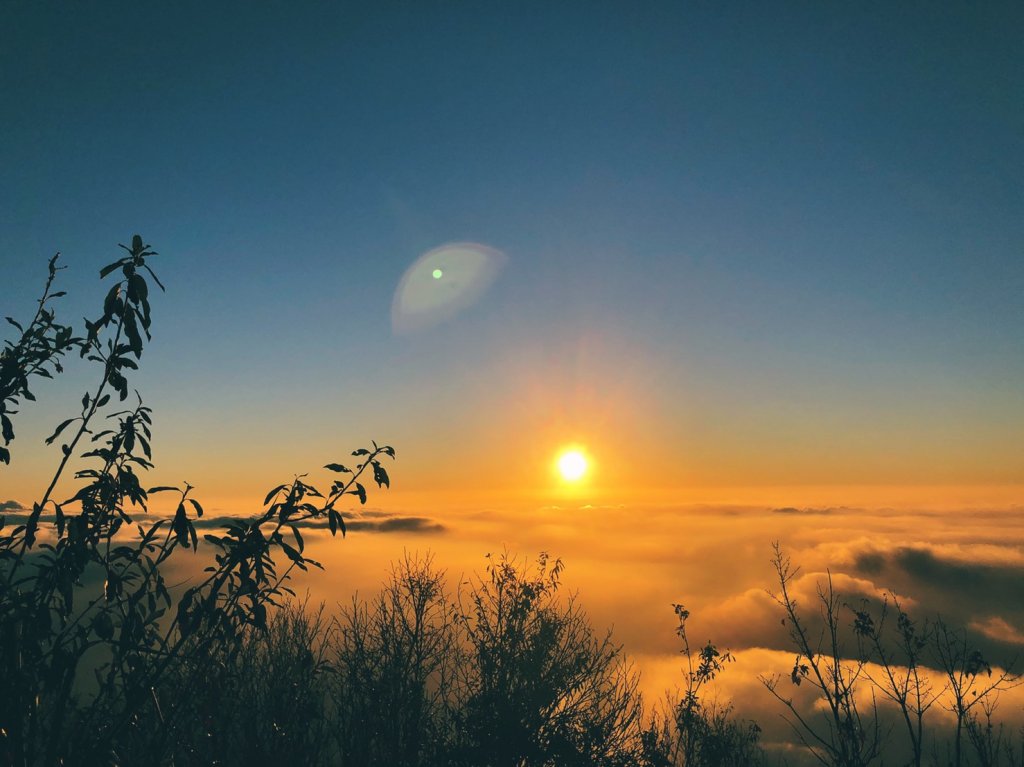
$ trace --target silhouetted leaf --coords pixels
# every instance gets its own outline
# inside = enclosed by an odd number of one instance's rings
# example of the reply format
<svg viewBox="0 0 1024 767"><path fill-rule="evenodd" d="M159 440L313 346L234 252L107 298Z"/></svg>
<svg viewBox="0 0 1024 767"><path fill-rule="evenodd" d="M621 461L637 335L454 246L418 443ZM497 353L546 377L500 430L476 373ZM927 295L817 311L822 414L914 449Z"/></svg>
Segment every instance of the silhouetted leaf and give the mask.
<svg viewBox="0 0 1024 767"><path fill-rule="evenodd" d="M302 569L305 569L302 558L299 552L288 544L282 540L278 542L286 556Z"/></svg>
<svg viewBox="0 0 1024 767"><path fill-rule="evenodd" d="M73 418L64 421L56 427L55 431L45 440L45 444L52 444L53 442L67 426L79 419Z"/></svg>
<svg viewBox="0 0 1024 767"><path fill-rule="evenodd" d="M383 486L390 487L388 474L384 468L377 461L373 461L373 467L374 479L379 487Z"/></svg>
<svg viewBox="0 0 1024 767"><path fill-rule="evenodd" d="M183 503L179 503L172 523L172 529L175 533L178 544L187 548L189 545L189 537L188 522Z"/></svg>
<svg viewBox="0 0 1024 767"><path fill-rule="evenodd" d="M100 279L104 278L119 267L121 266L121 262L119 261L107 265L100 270Z"/></svg>
<svg viewBox="0 0 1024 767"><path fill-rule="evenodd" d="M122 400L126 398L127 382L125 378L116 370L110 370L108 377L108 380L111 386L118 391L120 396L122 390L126 393L119 398Z"/></svg>
<svg viewBox="0 0 1024 767"><path fill-rule="evenodd" d="M112 638L114 631L114 625L109 613L104 611L99 614L93 622L93 627L97 634L101 639L108 640Z"/></svg>
<svg viewBox="0 0 1024 767"><path fill-rule="evenodd" d="M133 274L129 279L128 290L128 294L129 300L142 303L146 301L148 297L148 288L144 278L137 274Z"/></svg>
<svg viewBox="0 0 1024 767"><path fill-rule="evenodd" d="M365 504L366 500L366 492L364 486L359 483L355 483L356 490L349 492L352 494L357 495L359 499L361 504Z"/></svg>
<svg viewBox="0 0 1024 767"><path fill-rule="evenodd" d="M336 463L331 463L324 466L324 468L335 472L346 473L351 473L351 470L343 465Z"/></svg>
<svg viewBox="0 0 1024 767"><path fill-rule="evenodd" d="M153 271L151 270L149 266L143 266L160 288L162 292L166 290L164 286Z"/></svg>
<svg viewBox="0 0 1024 767"><path fill-rule="evenodd" d="M304 551L304 542L298 528L294 525L289 525L292 531L300 552Z"/></svg>
<svg viewBox="0 0 1024 767"><path fill-rule="evenodd" d="M136 358L140 358L142 351L142 341L137 325L134 311L127 309L124 314L124 329L128 337L132 352L136 355Z"/></svg>
<svg viewBox="0 0 1024 767"><path fill-rule="evenodd" d="M191 633L192 627L191 613L190 612L195 592L194 588L189 588L184 594L178 604L177 611L177 618L182 636L186 637Z"/></svg>
<svg viewBox="0 0 1024 767"><path fill-rule="evenodd" d="M112 317L116 314L120 307L119 295L120 285L116 284L112 286L107 295L104 302L104 315L107 317Z"/></svg>
<svg viewBox="0 0 1024 767"><path fill-rule="evenodd" d="M272 498L288 486L285 484L281 484L276 487L268 492L263 503L265 505L269 504Z"/></svg>

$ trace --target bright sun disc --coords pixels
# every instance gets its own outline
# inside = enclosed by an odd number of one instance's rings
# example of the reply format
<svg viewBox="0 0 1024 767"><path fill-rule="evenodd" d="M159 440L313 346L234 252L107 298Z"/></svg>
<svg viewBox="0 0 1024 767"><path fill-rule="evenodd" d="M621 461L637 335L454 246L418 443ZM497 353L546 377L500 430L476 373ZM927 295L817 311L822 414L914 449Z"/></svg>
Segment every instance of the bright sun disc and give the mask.
<svg viewBox="0 0 1024 767"><path fill-rule="evenodd" d="M558 470L563 479L567 481L577 481L584 475L587 469L587 461L584 455L575 449L562 453L558 459Z"/></svg>

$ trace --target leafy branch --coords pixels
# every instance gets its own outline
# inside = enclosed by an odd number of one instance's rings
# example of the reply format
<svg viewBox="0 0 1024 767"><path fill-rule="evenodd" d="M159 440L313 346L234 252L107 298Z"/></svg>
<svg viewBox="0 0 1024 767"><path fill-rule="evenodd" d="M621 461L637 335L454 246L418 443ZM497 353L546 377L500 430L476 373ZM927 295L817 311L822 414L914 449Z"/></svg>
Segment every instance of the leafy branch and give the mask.
<svg viewBox="0 0 1024 767"><path fill-rule="evenodd" d="M81 339L73 337L71 327L57 323L54 310L48 308L48 304L65 295L64 291L51 292L58 273L66 267L56 265L61 254L57 253L48 261L48 277L34 316L26 327L11 317L5 320L22 334L16 342L6 341L0 353L0 434L4 442L0 449L0 462L10 464L11 452L6 446L13 441L15 434L11 418L22 399L34 401L35 397L29 387L31 376L53 378L53 373L62 373L61 357L80 343Z"/></svg>

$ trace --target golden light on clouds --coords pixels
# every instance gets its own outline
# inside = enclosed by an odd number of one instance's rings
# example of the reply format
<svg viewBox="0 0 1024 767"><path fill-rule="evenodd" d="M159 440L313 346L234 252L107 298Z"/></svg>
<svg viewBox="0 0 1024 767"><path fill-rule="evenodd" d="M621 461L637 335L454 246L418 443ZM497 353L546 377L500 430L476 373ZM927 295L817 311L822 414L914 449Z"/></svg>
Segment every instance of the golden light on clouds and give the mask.
<svg viewBox="0 0 1024 767"><path fill-rule="evenodd" d="M588 468L588 461L585 455L578 449L567 449L560 453L557 460L557 470L562 479L568 482L576 482L582 479L587 472Z"/></svg>

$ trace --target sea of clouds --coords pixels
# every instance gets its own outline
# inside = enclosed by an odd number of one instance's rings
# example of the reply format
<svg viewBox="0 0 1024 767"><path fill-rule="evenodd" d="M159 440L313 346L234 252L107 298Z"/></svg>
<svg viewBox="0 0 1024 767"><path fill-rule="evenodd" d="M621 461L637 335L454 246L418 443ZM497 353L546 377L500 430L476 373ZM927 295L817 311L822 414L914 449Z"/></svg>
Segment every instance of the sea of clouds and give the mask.
<svg viewBox="0 0 1024 767"><path fill-rule="evenodd" d="M731 506L630 507L620 505L404 514L370 508L348 514L348 536L333 538L325 529L305 528L307 554L324 563L325 570L303 574L291 585L314 601L337 605L375 594L393 564L407 554L432 555L436 566L445 570L452 591L487 565L485 555L508 552L526 563L543 551L564 561L563 594L576 593L596 630L609 629L642 673L642 690L652 703L681 683L682 660L672 604L681 603L690 611L689 634L694 646L710 640L736 658L718 680L715 695L734 704L736 715L757 720L769 748L786 752L794 765L803 762L780 707L757 677L782 674L784 691L808 712L817 705L809 686L794 687L787 682L795 655L781 609L769 593L779 587L771 561L775 541L799 570L790 588L812 625L817 610L818 590L829 579L846 604L878 608L883 600L897 598L911 615L922 620L939 615L951 626L965 628L968 638L999 671L1024 653L1024 509L1017 507L940 510ZM1024 722L1024 687L1003 694L996 717L1014 731ZM204 559L184 552L169 577L185 582ZM212 514L200 521L201 529L222 525L225 515ZM10 522L20 514L15 502L3 503ZM894 710L883 705L883 721L895 727ZM850 654L856 652L852 634L846 635ZM934 723L948 716L936 706ZM848 629L854 615L846 610L843 621Z"/></svg>

